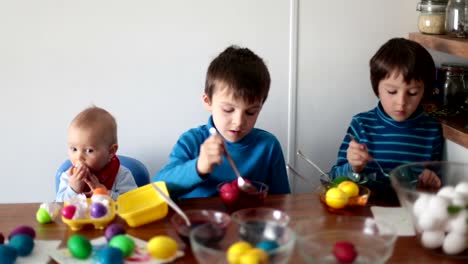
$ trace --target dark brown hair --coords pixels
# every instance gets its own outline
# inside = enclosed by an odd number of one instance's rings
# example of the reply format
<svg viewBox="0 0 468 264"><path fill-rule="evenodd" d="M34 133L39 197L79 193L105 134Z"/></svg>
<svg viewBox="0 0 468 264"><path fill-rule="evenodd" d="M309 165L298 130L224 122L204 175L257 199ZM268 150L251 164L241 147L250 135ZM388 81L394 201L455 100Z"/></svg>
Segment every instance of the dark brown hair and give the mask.
<svg viewBox="0 0 468 264"><path fill-rule="evenodd" d="M378 97L378 86L381 80L388 78L394 71L400 72L403 76L405 82L409 84L411 80L422 81L424 85L424 95L423 99L428 97L431 93L435 83L436 69L432 57L426 49L416 42L402 38L392 38L383 45L380 48L370 60L370 76L372 87L375 93Z"/></svg>
<svg viewBox="0 0 468 264"><path fill-rule="evenodd" d="M241 98L249 103L261 102L264 103L268 95L271 80L269 72L263 60L253 52L247 48L241 48L237 46L230 46L217 56L209 65L207 72L204 92L211 100L214 92L221 85L225 85L231 89L235 98Z"/></svg>

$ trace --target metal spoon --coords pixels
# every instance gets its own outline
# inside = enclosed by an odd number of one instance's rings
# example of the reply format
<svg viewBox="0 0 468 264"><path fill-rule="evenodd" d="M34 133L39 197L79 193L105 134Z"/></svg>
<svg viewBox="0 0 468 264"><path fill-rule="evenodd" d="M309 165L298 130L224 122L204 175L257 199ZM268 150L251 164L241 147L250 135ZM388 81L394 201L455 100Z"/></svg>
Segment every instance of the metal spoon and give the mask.
<svg viewBox="0 0 468 264"><path fill-rule="evenodd" d="M237 180L238 186L242 191L247 192L258 192L257 188L250 183L244 180L240 173L231 156L227 150L226 149L224 153L228 161L235 173L237 177ZM212 126L209 130L209 131L211 135L216 135L218 134L217 130L213 127Z"/></svg>
<svg viewBox="0 0 468 264"><path fill-rule="evenodd" d="M191 223L188 217L187 216L177 204L168 196L157 186L155 182L152 182L152 185L156 191L163 200L167 202L170 207L175 210L175 212L181 216L184 220L187 226L191 226Z"/></svg>
<svg viewBox="0 0 468 264"><path fill-rule="evenodd" d="M321 169L313 162L309 159L299 150L298 149L297 154L300 157L315 168L316 169L323 175L326 177L325 181L328 181L330 183L332 182L331 177Z"/></svg>

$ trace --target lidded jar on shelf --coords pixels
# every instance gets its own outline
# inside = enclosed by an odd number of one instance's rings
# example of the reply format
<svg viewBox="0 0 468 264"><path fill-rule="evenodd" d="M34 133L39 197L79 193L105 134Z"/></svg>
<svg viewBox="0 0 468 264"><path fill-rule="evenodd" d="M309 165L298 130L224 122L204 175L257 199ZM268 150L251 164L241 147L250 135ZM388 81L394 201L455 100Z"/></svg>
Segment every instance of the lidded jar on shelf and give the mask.
<svg viewBox="0 0 468 264"><path fill-rule="evenodd" d="M442 105L446 108L450 110L456 110L463 106L465 103L466 96L464 76L468 70L468 68L466 65L452 64L442 64L442 69L445 73L445 81L443 86L442 97Z"/></svg>
<svg viewBox="0 0 468 264"><path fill-rule="evenodd" d="M418 28L421 33L428 34L444 34L445 32L446 9L448 0L423 0L417 4L416 10L420 12L418 19Z"/></svg>
<svg viewBox="0 0 468 264"><path fill-rule="evenodd" d="M449 0L448 5L447 3L446 13L445 28L447 35L452 36L450 37L467 38L468 36L468 0Z"/></svg>

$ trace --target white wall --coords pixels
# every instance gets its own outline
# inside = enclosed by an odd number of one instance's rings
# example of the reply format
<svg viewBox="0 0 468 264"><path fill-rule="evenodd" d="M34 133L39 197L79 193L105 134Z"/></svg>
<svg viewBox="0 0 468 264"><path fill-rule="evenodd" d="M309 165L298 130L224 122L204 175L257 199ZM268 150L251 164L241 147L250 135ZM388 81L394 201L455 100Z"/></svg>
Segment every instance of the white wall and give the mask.
<svg viewBox="0 0 468 264"><path fill-rule="evenodd" d="M226 1L215 0L185 1L180 0L104 1L18 0L14 1L0 0L0 121L2 125L0 132L0 163L2 168L0 190L0 202L40 202L54 200L54 177L56 169L66 157L66 130L70 121L79 111L92 104L106 108L116 116L119 128L119 153L136 157L145 163L152 174L156 173L167 160L167 156L180 134L188 129L205 123L210 115L204 110L201 99L206 69L210 61L229 44L236 44L248 47L265 59L272 76L271 93L256 125L275 133L286 150L287 125L289 1L250 0Z"/></svg>

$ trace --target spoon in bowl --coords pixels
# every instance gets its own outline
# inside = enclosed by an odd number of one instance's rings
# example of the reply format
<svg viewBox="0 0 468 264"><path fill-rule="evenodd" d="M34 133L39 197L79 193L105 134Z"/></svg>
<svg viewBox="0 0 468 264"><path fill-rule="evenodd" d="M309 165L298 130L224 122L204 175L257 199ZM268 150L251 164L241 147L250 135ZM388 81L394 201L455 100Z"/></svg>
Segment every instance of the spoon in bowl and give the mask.
<svg viewBox="0 0 468 264"><path fill-rule="evenodd" d="M331 177L326 173L319 167L302 153L299 149L296 154L300 157L316 169L323 175L325 176L325 181L329 182L327 183L332 183Z"/></svg>
<svg viewBox="0 0 468 264"><path fill-rule="evenodd" d="M257 188L250 183L244 180L240 173L231 156L227 150L225 149L224 153L228 161L235 173L237 177L237 180L238 186L241 190L245 192L250 193L258 192ZM209 130L209 131L211 135L216 135L218 134L217 130L213 127L212 126Z"/></svg>
<svg viewBox="0 0 468 264"><path fill-rule="evenodd" d="M168 196L157 186L155 182L152 182L152 185L161 198L178 214L183 218L187 226L191 226L191 223L188 217L187 216L177 204Z"/></svg>

